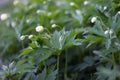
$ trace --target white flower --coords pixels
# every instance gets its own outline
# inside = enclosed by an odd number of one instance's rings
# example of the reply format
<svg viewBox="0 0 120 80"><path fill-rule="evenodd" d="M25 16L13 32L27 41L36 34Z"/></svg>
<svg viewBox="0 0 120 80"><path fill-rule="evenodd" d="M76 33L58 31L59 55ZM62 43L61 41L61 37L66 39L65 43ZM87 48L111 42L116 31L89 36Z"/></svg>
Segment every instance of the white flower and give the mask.
<svg viewBox="0 0 120 80"><path fill-rule="evenodd" d="M80 10L78 10L74 11L78 14L81 14Z"/></svg>
<svg viewBox="0 0 120 80"><path fill-rule="evenodd" d="M111 34L109 35L113 34L113 30L111 29L109 29L105 31L104 34Z"/></svg>
<svg viewBox="0 0 120 80"><path fill-rule="evenodd" d="M85 2L82 4L87 5L90 3L88 1L83 1Z"/></svg>
<svg viewBox="0 0 120 80"><path fill-rule="evenodd" d="M62 34L59 39L60 44L61 43L63 39L63 38Z"/></svg>
<svg viewBox="0 0 120 80"><path fill-rule="evenodd" d="M91 20L91 23L95 23L97 19L97 17L93 17Z"/></svg>
<svg viewBox="0 0 120 80"><path fill-rule="evenodd" d="M104 34L108 34L109 32L107 29L104 33Z"/></svg>
<svg viewBox="0 0 120 80"><path fill-rule="evenodd" d="M2 68L4 71L8 69L8 67L4 65L2 65Z"/></svg>
<svg viewBox="0 0 120 80"><path fill-rule="evenodd" d="M26 23L29 23L30 21L30 19L28 19L27 18Z"/></svg>
<svg viewBox="0 0 120 80"><path fill-rule="evenodd" d="M51 24L53 25L50 27L54 28L58 26L56 24Z"/></svg>
<svg viewBox="0 0 120 80"><path fill-rule="evenodd" d="M4 13L2 15L1 13L0 19L3 21L8 19L8 14Z"/></svg>
<svg viewBox="0 0 120 80"><path fill-rule="evenodd" d="M76 4L74 2L70 2L70 6L74 6Z"/></svg>
<svg viewBox="0 0 120 80"><path fill-rule="evenodd" d="M105 6L104 5L103 10L106 10L107 8L107 6Z"/></svg>
<svg viewBox="0 0 120 80"><path fill-rule="evenodd" d="M120 15L120 11L118 11L119 16Z"/></svg>
<svg viewBox="0 0 120 80"><path fill-rule="evenodd" d="M42 32L44 30L43 26L38 26L35 28L36 32Z"/></svg>
<svg viewBox="0 0 120 80"><path fill-rule="evenodd" d="M62 34L59 38L60 47L60 51L62 49L62 45L63 37Z"/></svg>
<svg viewBox="0 0 120 80"><path fill-rule="evenodd" d="M14 0L13 5L18 5L19 4L19 0Z"/></svg>
<svg viewBox="0 0 120 80"><path fill-rule="evenodd" d="M33 35L29 35L28 38L29 39L33 38Z"/></svg>
<svg viewBox="0 0 120 80"><path fill-rule="evenodd" d="M109 31L109 34L113 34L113 30L111 28Z"/></svg>
<svg viewBox="0 0 120 80"><path fill-rule="evenodd" d="M36 13L38 14L42 12L41 10L37 10Z"/></svg>
<svg viewBox="0 0 120 80"><path fill-rule="evenodd" d="M13 60L13 62L9 64L9 68L13 68L15 62Z"/></svg>
<svg viewBox="0 0 120 80"><path fill-rule="evenodd" d="M25 35L21 35L23 36L20 36L20 40L24 40L25 39Z"/></svg>
<svg viewBox="0 0 120 80"><path fill-rule="evenodd" d="M14 28L16 26L16 22L12 21L11 24L12 27Z"/></svg>

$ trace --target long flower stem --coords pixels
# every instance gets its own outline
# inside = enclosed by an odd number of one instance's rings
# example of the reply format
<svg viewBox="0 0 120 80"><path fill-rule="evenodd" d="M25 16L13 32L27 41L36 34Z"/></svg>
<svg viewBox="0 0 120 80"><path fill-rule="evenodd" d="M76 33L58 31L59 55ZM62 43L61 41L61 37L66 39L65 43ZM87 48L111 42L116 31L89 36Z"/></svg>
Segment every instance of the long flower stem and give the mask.
<svg viewBox="0 0 120 80"><path fill-rule="evenodd" d="M57 57L57 69L58 71L57 80L59 80L59 54Z"/></svg>
<svg viewBox="0 0 120 80"><path fill-rule="evenodd" d="M67 65L68 61L68 52L69 51L65 50L65 67L64 76L64 80L67 80L67 69L68 63Z"/></svg>
<svg viewBox="0 0 120 80"><path fill-rule="evenodd" d="M24 42L22 40L21 44L23 50L24 48Z"/></svg>
<svg viewBox="0 0 120 80"><path fill-rule="evenodd" d="M116 74L115 71L116 73L116 64L115 59L115 55L116 54L112 53L113 64L114 70L114 74L113 74L115 78Z"/></svg>

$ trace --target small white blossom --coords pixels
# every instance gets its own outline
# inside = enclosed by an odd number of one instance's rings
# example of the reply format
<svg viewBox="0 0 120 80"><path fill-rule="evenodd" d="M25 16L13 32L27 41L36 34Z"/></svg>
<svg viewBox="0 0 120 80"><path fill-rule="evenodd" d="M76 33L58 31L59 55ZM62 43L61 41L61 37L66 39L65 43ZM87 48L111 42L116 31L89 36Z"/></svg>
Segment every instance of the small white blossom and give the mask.
<svg viewBox="0 0 120 80"><path fill-rule="evenodd" d="M14 0L13 5L15 5L15 6L19 4L19 0Z"/></svg>
<svg viewBox="0 0 120 80"><path fill-rule="evenodd" d="M104 33L104 34L108 34L109 32L107 29Z"/></svg>
<svg viewBox="0 0 120 80"><path fill-rule="evenodd" d="M26 23L30 23L30 19L28 19L27 18Z"/></svg>
<svg viewBox="0 0 120 80"><path fill-rule="evenodd" d="M24 40L25 39L25 35L21 35L23 36L20 36L20 40Z"/></svg>
<svg viewBox="0 0 120 80"><path fill-rule="evenodd" d="M70 6L74 6L76 4L74 2L70 2Z"/></svg>
<svg viewBox="0 0 120 80"><path fill-rule="evenodd" d="M97 17L93 17L91 20L91 23L95 23L97 19Z"/></svg>
<svg viewBox="0 0 120 80"><path fill-rule="evenodd" d="M60 51L62 48L62 43L63 37L62 34L59 38L60 47Z"/></svg>
<svg viewBox="0 0 120 80"><path fill-rule="evenodd" d="M41 10L37 10L36 13L38 14L42 12Z"/></svg>
<svg viewBox="0 0 120 80"><path fill-rule="evenodd" d="M50 27L54 28L58 26L56 24L51 24L53 25Z"/></svg>
<svg viewBox="0 0 120 80"><path fill-rule="evenodd" d="M83 1L85 2L82 4L87 5L90 3L88 1Z"/></svg>
<svg viewBox="0 0 120 80"><path fill-rule="evenodd" d="M12 21L11 24L12 27L14 28L16 26L16 22Z"/></svg>
<svg viewBox="0 0 120 80"><path fill-rule="evenodd" d="M74 11L78 14L81 14L80 10L76 10Z"/></svg>
<svg viewBox="0 0 120 80"><path fill-rule="evenodd" d="M111 29L109 29L105 31L104 34L111 34L109 35L113 34L113 30Z"/></svg>
<svg viewBox="0 0 120 80"><path fill-rule="evenodd" d="M107 8L107 6L105 6L104 5L103 10L106 10Z"/></svg>
<svg viewBox="0 0 120 80"><path fill-rule="evenodd" d="M8 14L4 13L2 15L1 13L0 19L3 21L8 19Z"/></svg>
<svg viewBox="0 0 120 80"><path fill-rule="evenodd" d="M13 68L15 62L13 60L13 62L9 64L9 68Z"/></svg>
<svg viewBox="0 0 120 80"><path fill-rule="evenodd" d="M33 38L33 35L29 35L28 38L29 39Z"/></svg>
<svg viewBox="0 0 120 80"><path fill-rule="evenodd" d="M109 34L113 34L113 30L111 28L109 31Z"/></svg>
<svg viewBox="0 0 120 80"><path fill-rule="evenodd" d="M120 15L120 11L118 11L119 16Z"/></svg>
<svg viewBox="0 0 120 80"><path fill-rule="evenodd" d="M2 68L4 71L8 69L8 67L4 65L2 65Z"/></svg>
<svg viewBox="0 0 120 80"><path fill-rule="evenodd" d="M35 28L36 32L42 32L44 30L43 26L38 26Z"/></svg>
<svg viewBox="0 0 120 80"><path fill-rule="evenodd" d="M60 36L59 41L60 42L62 42L63 38L64 37Z"/></svg>

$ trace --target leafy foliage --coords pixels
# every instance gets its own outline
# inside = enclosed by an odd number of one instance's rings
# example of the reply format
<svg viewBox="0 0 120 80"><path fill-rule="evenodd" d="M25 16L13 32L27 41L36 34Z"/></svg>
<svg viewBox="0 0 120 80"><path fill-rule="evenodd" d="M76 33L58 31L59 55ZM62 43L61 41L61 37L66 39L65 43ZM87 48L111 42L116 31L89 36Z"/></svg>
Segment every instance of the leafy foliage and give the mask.
<svg viewBox="0 0 120 80"><path fill-rule="evenodd" d="M1 24L0 35L0 80L58 80L120 80L120 68L119 70L120 64L120 24L120 13L119 8L120 10L119 0L73 0L75 1L67 0L15 0L10 2L11 9L6 11L2 10L0 14L0 26Z"/></svg>

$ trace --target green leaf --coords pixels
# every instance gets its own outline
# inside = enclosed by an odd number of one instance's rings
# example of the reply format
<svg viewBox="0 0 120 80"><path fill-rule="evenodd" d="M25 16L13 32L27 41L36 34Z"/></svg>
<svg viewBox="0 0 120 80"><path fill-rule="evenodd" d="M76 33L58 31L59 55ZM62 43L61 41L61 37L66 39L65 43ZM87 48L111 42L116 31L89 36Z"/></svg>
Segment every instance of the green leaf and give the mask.
<svg viewBox="0 0 120 80"><path fill-rule="evenodd" d="M33 64L27 63L27 59L22 59L24 60L19 61L16 66L16 72L23 74L23 73L30 72L32 68L33 69L34 68Z"/></svg>
<svg viewBox="0 0 120 80"><path fill-rule="evenodd" d="M31 56L35 58L37 61L38 62L40 63L41 62L47 59L51 56L54 51L55 50L51 50L47 48L37 48L39 49L35 49L31 54Z"/></svg>
<svg viewBox="0 0 120 80"><path fill-rule="evenodd" d="M21 54L19 56L27 55L33 51L33 49L27 48L25 49L23 49Z"/></svg>
<svg viewBox="0 0 120 80"><path fill-rule="evenodd" d="M110 49L111 45L111 39L107 39L106 42L106 46L105 44L106 48L106 49Z"/></svg>
<svg viewBox="0 0 120 80"><path fill-rule="evenodd" d="M46 73L46 68L43 69L45 70L41 71L43 72L38 75L36 80L45 80L46 75L47 71Z"/></svg>
<svg viewBox="0 0 120 80"><path fill-rule="evenodd" d="M58 72L58 70L56 70L52 72L47 76L46 80L56 80L56 76Z"/></svg>

